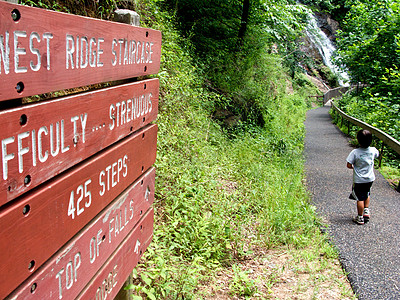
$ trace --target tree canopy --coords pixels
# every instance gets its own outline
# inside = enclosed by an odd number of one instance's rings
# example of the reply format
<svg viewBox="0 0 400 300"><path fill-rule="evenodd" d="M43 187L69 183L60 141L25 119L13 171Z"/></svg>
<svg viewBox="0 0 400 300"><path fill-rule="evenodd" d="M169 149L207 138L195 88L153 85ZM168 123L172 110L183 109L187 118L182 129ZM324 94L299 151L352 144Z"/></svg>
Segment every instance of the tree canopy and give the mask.
<svg viewBox="0 0 400 300"><path fill-rule="evenodd" d="M360 82L369 85L375 93L394 94L398 88L394 82L399 82L400 44L400 20L399 1L395 0L371 1L361 0L347 0L345 4L349 7L349 11L346 16L342 25L342 30L339 34L338 43L338 61L347 68L353 82Z"/></svg>

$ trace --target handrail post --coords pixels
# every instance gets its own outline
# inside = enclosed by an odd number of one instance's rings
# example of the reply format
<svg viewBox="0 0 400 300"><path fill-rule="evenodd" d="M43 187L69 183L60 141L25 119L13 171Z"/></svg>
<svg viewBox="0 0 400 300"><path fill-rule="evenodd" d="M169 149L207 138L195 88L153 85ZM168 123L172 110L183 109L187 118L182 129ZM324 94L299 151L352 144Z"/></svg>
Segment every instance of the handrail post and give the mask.
<svg viewBox="0 0 400 300"><path fill-rule="evenodd" d="M392 149L400 155L400 142L381 130L366 123L362 121L348 115L342 111L332 102L332 107L337 113L340 117L340 126L338 120L336 124L337 124L340 129L343 125L343 119L345 119L351 123L351 124L364 129L367 129L380 140L382 141L381 154L379 160L379 168L381 168L381 161L383 157L384 145ZM400 181L399 184L396 188L396 191L400 192ZM348 134L350 134L350 125L348 122ZM334 121L336 122L336 117Z"/></svg>
<svg viewBox="0 0 400 300"><path fill-rule="evenodd" d="M347 120L347 125L348 129L347 127L348 131L348 135L350 136L350 129L351 125L350 127L350 122L351 121Z"/></svg>
<svg viewBox="0 0 400 300"><path fill-rule="evenodd" d="M382 161L384 148L384 143L382 140L382 143L380 151L379 160L378 167L381 168Z"/></svg>

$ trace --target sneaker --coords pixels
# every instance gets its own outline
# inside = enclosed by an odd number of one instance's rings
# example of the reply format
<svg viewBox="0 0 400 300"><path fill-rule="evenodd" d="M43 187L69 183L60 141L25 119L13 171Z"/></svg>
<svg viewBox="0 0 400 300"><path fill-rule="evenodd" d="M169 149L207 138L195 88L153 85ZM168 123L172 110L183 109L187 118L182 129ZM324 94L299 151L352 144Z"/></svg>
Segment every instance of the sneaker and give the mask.
<svg viewBox="0 0 400 300"><path fill-rule="evenodd" d="M353 222L354 222L359 225L364 225L364 220L363 216L357 216L353 218Z"/></svg>
<svg viewBox="0 0 400 300"><path fill-rule="evenodd" d="M365 208L363 214L364 222L368 222L370 218L370 212L368 208Z"/></svg>

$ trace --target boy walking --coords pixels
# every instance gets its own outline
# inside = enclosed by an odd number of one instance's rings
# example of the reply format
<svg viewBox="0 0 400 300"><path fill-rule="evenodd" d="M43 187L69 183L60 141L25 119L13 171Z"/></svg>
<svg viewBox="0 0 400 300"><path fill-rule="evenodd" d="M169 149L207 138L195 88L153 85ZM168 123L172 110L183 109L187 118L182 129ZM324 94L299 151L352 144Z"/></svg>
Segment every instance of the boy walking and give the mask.
<svg viewBox="0 0 400 300"><path fill-rule="evenodd" d="M347 162L347 168L353 169L353 185L352 192L349 198L352 199L357 200L357 209L358 215L353 220L356 224L362 225L366 222L368 222L370 217L369 205L370 199L370 191L372 184L375 179L374 168L374 161L379 155L379 151L374 147L370 147L372 140L372 134L367 130L360 130L357 134L357 139L360 147L351 151L346 160Z"/></svg>

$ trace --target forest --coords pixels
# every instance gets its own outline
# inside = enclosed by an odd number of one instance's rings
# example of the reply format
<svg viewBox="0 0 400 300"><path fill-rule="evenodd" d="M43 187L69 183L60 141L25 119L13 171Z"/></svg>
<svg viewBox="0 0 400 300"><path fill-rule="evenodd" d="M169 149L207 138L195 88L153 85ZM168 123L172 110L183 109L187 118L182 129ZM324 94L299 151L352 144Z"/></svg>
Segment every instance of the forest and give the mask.
<svg viewBox="0 0 400 300"><path fill-rule="evenodd" d="M349 75L350 83L363 88L339 101L340 107L348 113L399 138L400 34L400 2L396 0L304 0L301 4L294 0L23 0L23 4L102 19L110 19L115 8L133 9L141 16L141 26L163 31L161 70L156 76L160 81L160 93L156 174L155 226L153 240L140 264L134 271L135 280L128 288L134 299L214 299L217 295L225 299L273 299L308 295L310 299L334 293L334 299L355 299L344 271L340 267L336 250L325 234L324 223L316 214L305 184L303 149L305 112L316 105L309 96L322 94L309 77L317 77L332 88L338 85L337 75L321 67L304 52L302 46L310 11L328 14L341 25L334 39L337 49L333 62ZM392 160L391 167L398 170L398 161Z"/></svg>

